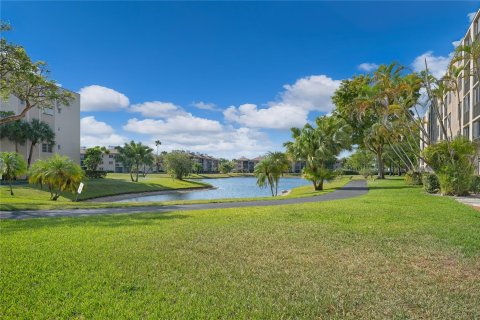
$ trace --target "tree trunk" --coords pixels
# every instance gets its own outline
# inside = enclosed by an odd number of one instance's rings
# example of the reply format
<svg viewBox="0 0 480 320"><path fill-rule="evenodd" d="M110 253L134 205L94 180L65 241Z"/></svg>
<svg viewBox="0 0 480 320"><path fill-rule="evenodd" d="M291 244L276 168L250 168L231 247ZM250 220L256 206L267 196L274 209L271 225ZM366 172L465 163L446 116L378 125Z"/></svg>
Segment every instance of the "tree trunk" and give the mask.
<svg viewBox="0 0 480 320"><path fill-rule="evenodd" d="M18 142L15 142L15 152L18 153Z"/></svg>
<svg viewBox="0 0 480 320"><path fill-rule="evenodd" d="M136 170L136 175L135 182L138 182L139 172L139 166L137 163Z"/></svg>
<svg viewBox="0 0 480 320"><path fill-rule="evenodd" d="M36 144L32 142L30 147L29 154L27 162L27 168L30 168L32 157L33 149L35 145Z"/></svg>
<svg viewBox="0 0 480 320"><path fill-rule="evenodd" d="M129 172L130 173L130 177L132 182L135 182L132 172L133 172L131 168Z"/></svg>
<svg viewBox="0 0 480 320"><path fill-rule="evenodd" d="M12 185L11 179L9 179L9 184L11 197L12 196L14 195Z"/></svg>
<svg viewBox="0 0 480 320"><path fill-rule="evenodd" d="M377 154L377 162L378 176L377 174L378 179L383 179L385 178L384 173L384 165L382 157L382 154L380 150L378 150L376 156Z"/></svg>

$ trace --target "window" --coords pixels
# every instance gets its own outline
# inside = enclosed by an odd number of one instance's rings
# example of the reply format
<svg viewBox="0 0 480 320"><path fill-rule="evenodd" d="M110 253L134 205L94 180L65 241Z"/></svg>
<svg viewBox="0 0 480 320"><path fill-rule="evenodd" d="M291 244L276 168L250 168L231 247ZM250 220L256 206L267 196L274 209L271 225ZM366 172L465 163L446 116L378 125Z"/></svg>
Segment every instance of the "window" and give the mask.
<svg viewBox="0 0 480 320"><path fill-rule="evenodd" d="M467 138L469 138L469 126L468 126L464 128L463 129L463 136Z"/></svg>
<svg viewBox="0 0 480 320"><path fill-rule="evenodd" d="M110 158L114 158L114 155L110 154L109 157Z"/></svg>
<svg viewBox="0 0 480 320"><path fill-rule="evenodd" d="M473 123L473 130L472 135L473 133L473 139L477 139L480 138L480 121L476 121L474 122Z"/></svg>
<svg viewBox="0 0 480 320"><path fill-rule="evenodd" d="M43 114L49 115L53 116L54 114L54 110L51 108L43 108Z"/></svg>
<svg viewBox="0 0 480 320"><path fill-rule="evenodd" d="M62 110L62 108L57 108L57 113L60 114Z"/></svg>
<svg viewBox="0 0 480 320"><path fill-rule="evenodd" d="M42 152L48 153L52 153L52 146L51 144L47 144L43 143L42 146Z"/></svg>
<svg viewBox="0 0 480 320"><path fill-rule="evenodd" d="M61 145L58 145L58 150L61 150Z"/></svg>
<svg viewBox="0 0 480 320"><path fill-rule="evenodd" d="M109 164L112 165L113 165L113 161L109 161Z"/></svg>

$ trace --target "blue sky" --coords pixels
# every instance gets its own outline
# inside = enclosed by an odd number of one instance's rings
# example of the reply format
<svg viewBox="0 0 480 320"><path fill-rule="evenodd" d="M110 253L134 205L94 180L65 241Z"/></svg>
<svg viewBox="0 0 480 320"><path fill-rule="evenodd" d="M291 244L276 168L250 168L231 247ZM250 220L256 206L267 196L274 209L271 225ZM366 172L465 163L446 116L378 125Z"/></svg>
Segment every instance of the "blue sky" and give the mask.
<svg viewBox="0 0 480 320"><path fill-rule="evenodd" d="M4 2L0 2L2 19L10 22L14 30L7 35L8 39L24 46L33 59L48 61L53 76L63 87L82 93L82 145L114 145L130 139L140 140L148 144L159 138L165 150L181 148L226 157L253 156L281 148L282 142L289 139L289 127L299 125L331 110L330 96L341 80L370 69L372 65L396 61L416 69L426 57L434 71L440 74L448 62L448 56L454 48L452 43L464 36L469 24L468 14L478 9L479 2L238 2L234 3L220 2Z"/></svg>

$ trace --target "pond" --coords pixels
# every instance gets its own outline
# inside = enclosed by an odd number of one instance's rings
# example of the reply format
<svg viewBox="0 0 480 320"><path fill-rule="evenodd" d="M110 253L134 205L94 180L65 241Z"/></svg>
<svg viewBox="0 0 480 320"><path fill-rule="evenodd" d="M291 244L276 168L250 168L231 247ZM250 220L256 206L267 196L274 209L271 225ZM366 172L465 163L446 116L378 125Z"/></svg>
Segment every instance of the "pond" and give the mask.
<svg viewBox="0 0 480 320"><path fill-rule="evenodd" d="M235 198L242 198L265 197L271 196L269 187L265 188L259 188L256 184L256 178L252 177L234 177L232 178L205 179L199 180L215 187L215 189L200 190L170 191L164 194L138 197L122 200L122 202L136 202L159 201L186 200L201 200L212 199ZM281 178L279 184L278 193L280 194L282 190L290 190L290 189L309 184L309 183L306 179L294 177L296 178Z"/></svg>

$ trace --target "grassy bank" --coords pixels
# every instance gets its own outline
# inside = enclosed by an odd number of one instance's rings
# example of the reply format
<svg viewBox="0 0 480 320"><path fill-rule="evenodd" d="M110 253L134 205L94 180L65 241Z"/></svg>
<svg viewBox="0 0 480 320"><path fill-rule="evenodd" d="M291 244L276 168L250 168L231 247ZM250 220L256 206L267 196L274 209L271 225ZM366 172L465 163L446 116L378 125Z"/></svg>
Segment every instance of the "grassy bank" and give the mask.
<svg viewBox="0 0 480 320"><path fill-rule="evenodd" d="M182 212L44 219L0 222L2 232L0 268L0 317L5 319L18 318L288 318L399 319L416 318L433 319L476 319L480 315L480 213L451 199L426 195L419 188L406 186L399 180L369 182L371 189L367 195L347 200L269 207Z"/></svg>
<svg viewBox="0 0 480 320"><path fill-rule="evenodd" d="M154 174L148 175L144 178L140 177L137 183L131 182L130 178L128 174L108 174L107 178L103 179L85 180L85 187L78 199L82 200L105 196L117 195L119 194L143 192L195 188L205 187L209 185L203 183L194 181L184 181L173 179L166 175L158 175ZM63 193L61 197L56 201L49 201L50 194L45 188L42 190L38 187L30 185L14 186L14 196L10 196L9 190L8 186L0 186L0 210L48 209L55 208L98 208L105 207L126 206L123 204L90 204L82 202L72 202L76 195L69 193Z"/></svg>
<svg viewBox="0 0 480 320"><path fill-rule="evenodd" d="M258 200L270 200L279 199L271 197L243 198L199 200L153 202L86 202L81 200L98 198L99 197L140 192L163 191L191 188L199 188L209 186L200 182L185 180L186 181L174 180L165 175L149 175L145 178L139 178L139 183L132 183L127 175L121 174L110 174L107 179L102 179L87 181L87 186L85 190L79 198L81 202L71 202L75 195L67 193L56 201L50 201L48 191L32 186L15 186L15 196L10 196L8 187L4 186L0 186L0 210L35 210L87 208L107 208L128 207L151 206L181 204L229 202L240 202ZM325 184L324 190L320 191L316 191L310 186L306 186L293 189L291 193L287 196L281 197L280 199L303 197L319 195L334 191L348 182L351 177L344 177Z"/></svg>

